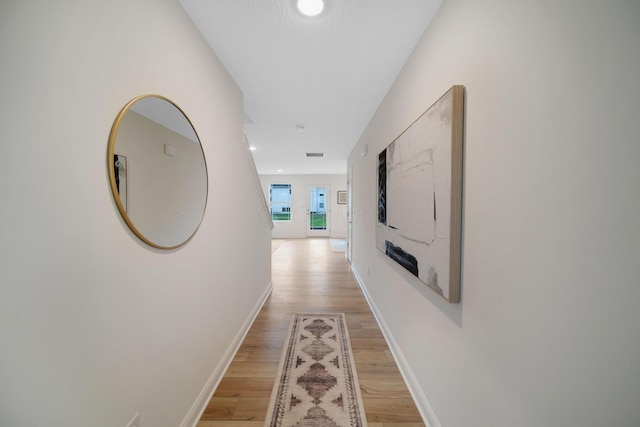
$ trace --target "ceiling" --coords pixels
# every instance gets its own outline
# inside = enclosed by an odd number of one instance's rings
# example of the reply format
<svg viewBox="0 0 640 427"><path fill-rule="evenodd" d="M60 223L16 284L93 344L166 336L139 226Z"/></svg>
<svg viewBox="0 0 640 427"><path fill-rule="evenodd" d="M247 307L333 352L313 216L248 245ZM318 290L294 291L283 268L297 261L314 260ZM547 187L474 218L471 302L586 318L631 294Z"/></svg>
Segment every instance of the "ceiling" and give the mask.
<svg viewBox="0 0 640 427"><path fill-rule="evenodd" d="M356 143L438 8L442 0L325 0L324 13L315 17L306 17L296 10L296 0L179 0L185 10L243 92L245 111L245 133L253 150L255 163L260 174L346 174L348 155ZM324 153L324 157L306 157L306 153Z"/></svg>

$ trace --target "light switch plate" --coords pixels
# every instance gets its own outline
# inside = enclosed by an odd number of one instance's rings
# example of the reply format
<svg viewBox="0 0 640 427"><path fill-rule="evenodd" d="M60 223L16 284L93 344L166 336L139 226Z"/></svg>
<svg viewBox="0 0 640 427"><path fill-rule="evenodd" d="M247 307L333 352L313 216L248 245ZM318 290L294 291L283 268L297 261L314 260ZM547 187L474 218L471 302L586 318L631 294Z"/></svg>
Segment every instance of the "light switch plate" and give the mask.
<svg viewBox="0 0 640 427"><path fill-rule="evenodd" d="M176 149L175 147L168 144L165 144L164 147L164 151L166 155L172 157L176 155Z"/></svg>

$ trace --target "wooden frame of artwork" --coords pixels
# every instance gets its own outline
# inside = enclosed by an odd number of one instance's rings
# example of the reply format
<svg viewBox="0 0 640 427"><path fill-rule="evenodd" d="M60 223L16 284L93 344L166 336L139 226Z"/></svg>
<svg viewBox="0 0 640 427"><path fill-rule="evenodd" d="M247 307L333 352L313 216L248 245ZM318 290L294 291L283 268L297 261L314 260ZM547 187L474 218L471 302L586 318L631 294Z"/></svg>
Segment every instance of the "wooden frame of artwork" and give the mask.
<svg viewBox="0 0 640 427"><path fill-rule="evenodd" d="M347 191L337 191L337 204L347 204Z"/></svg>
<svg viewBox="0 0 640 427"><path fill-rule="evenodd" d="M460 302L461 276L462 164L464 105L464 86L456 85L451 88L381 152L378 157L378 209L376 233L376 247L450 302Z"/></svg>

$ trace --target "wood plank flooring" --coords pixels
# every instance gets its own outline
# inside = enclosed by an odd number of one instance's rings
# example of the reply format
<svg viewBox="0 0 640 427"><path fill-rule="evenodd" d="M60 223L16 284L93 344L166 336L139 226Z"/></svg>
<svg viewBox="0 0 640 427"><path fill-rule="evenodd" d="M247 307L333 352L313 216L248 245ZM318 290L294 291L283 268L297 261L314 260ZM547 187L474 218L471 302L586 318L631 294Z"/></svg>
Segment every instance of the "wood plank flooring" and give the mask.
<svg viewBox="0 0 640 427"><path fill-rule="evenodd" d="M372 427L424 427L422 420L396 365L390 351L342 252L333 252L327 238L280 240L273 245L272 270L273 291L260 312L204 412L197 427L261 427L264 421L281 354L293 313L345 313L368 423Z"/></svg>

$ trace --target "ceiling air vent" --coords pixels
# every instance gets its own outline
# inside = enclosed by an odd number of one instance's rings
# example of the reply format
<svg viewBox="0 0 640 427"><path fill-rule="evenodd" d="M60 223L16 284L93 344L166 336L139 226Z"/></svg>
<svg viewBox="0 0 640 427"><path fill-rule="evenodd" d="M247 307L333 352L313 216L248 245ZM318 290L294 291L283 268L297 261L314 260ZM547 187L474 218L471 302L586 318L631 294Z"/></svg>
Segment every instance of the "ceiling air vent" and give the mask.
<svg viewBox="0 0 640 427"><path fill-rule="evenodd" d="M306 157L324 157L324 153L306 153Z"/></svg>

